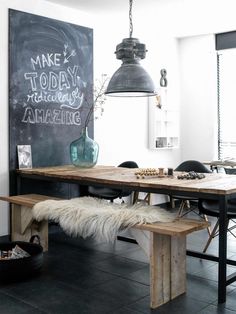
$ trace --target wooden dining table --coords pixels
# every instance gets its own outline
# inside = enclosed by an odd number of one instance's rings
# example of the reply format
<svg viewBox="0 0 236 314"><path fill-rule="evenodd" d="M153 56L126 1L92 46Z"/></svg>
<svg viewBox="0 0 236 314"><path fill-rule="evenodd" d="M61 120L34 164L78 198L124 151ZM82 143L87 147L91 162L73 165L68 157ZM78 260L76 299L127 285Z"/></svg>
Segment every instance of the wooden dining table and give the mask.
<svg viewBox="0 0 236 314"><path fill-rule="evenodd" d="M236 266L236 261L227 259L227 203L229 199L236 198L236 175L228 175L220 173L213 173L205 174L205 178L201 179L178 179L177 177L180 173L174 172L174 176L147 176L143 178L137 177L136 172L141 169L133 169L110 166L105 166L99 165L92 168L77 168L71 165L59 166L17 170L18 193L20 194L21 187L24 182L24 178L32 180L40 180L60 182L75 183L82 187L90 185L97 186L103 186L125 190L136 191L169 195L176 195L176 191L181 196L187 196L197 198L213 199L218 200L220 204L219 227L219 251L218 256L211 255L204 253L188 250L187 255L218 262L218 303L224 303L226 300L226 287L230 284L236 281L236 273L227 276L227 265L232 265Z"/></svg>

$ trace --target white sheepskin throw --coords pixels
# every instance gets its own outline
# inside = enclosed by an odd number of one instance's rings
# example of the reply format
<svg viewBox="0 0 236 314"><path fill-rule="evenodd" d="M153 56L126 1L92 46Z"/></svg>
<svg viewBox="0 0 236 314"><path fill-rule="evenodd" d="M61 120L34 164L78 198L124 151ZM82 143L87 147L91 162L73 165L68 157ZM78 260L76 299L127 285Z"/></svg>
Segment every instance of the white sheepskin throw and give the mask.
<svg viewBox="0 0 236 314"><path fill-rule="evenodd" d="M111 203L104 200L91 197L81 197L68 200L48 200L37 203L33 208L33 216L36 221L47 220L51 220L57 222L68 235L73 236L80 236L84 238L93 237L100 241L110 242L115 240L119 231L129 228L137 224L142 224L158 222L169 222L175 220L174 216L158 206L149 206L141 203L133 205Z"/></svg>

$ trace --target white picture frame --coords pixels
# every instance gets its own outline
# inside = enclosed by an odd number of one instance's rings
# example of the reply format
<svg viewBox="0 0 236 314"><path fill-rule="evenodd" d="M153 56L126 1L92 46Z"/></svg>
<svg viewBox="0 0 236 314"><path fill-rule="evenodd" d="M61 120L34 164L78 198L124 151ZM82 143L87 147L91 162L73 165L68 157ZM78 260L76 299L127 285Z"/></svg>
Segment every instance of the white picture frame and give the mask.
<svg viewBox="0 0 236 314"><path fill-rule="evenodd" d="M32 168L32 160L31 145L17 145L18 161L18 163L19 169Z"/></svg>

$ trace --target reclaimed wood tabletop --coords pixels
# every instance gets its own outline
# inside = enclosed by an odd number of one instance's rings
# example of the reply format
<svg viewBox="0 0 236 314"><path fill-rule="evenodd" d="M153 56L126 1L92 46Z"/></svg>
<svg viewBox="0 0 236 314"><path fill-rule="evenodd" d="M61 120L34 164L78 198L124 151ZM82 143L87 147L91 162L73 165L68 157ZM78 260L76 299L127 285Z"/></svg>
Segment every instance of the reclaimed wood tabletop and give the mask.
<svg viewBox="0 0 236 314"><path fill-rule="evenodd" d="M167 189L171 191L180 191L206 193L224 195L236 193L236 175L227 175L223 173L207 173L203 179L191 179L189 180L176 178L181 172L174 172L174 176L153 176L142 178L137 178L136 173L139 169L131 168L126 168L111 166L96 166L92 168L78 168L71 165L65 165L65 166L24 169L17 170L17 173L21 176L38 176L48 178L54 178L60 180L71 180L89 184L95 183L120 187L142 189L142 188L159 189Z"/></svg>

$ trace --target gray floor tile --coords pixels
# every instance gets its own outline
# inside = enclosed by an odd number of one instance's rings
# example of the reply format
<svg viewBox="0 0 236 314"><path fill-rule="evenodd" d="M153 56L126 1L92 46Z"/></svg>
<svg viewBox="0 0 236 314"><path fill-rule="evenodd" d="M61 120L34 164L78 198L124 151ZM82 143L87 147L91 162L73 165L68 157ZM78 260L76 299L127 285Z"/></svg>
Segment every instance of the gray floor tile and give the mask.
<svg viewBox="0 0 236 314"><path fill-rule="evenodd" d="M96 263L96 268L110 273L116 275L124 276L128 274L130 274L145 267L146 267L146 263L144 263L125 258L116 255L108 259Z"/></svg>
<svg viewBox="0 0 236 314"><path fill-rule="evenodd" d="M208 305L206 302L198 301L189 297L188 298L185 294L167 303L156 309L150 310L149 306L150 302L150 298L148 297L142 299L128 306L132 309L139 311L142 313L170 314L174 313L175 314L193 314L197 313Z"/></svg>
<svg viewBox="0 0 236 314"><path fill-rule="evenodd" d="M93 239L84 240L80 238L70 238L55 227L49 238L49 252L44 255L44 263L41 275L24 281L8 284L0 284L0 314L7 314L28 314L32 313L39 314L43 313L58 314L108 314L169 313L181 314L204 313L220 313L231 314L236 313L236 282L227 288L227 302L222 305L217 305L217 263L187 256L187 293L181 296L155 310L150 310L149 283L149 266L145 255L136 244L118 241L114 244L99 243ZM207 231L201 231L190 235L188 239L188 249L201 250L207 238ZM230 237L228 243L229 250L228 254L231 258L236 259L236 239ZM210 253L217 254L218 248L218 240L214 239L209 249ZM236 267L229 266L228 273L234 272Z"/></svg>
<svg viewBox="0 0 236 314"><path fill-rule="evenodd" d="M0 293L0 313L3 314L45 314L49 312L41 310L40 309L32 306L26 303L19 299L8 295L3 293Z"/></svg>
<svg viewBox="0 0 236 314"><path fill-rule="evenodd" d="M234 311L227 309L223 306L220 306L210 305L208 306L199 312L199 314L235 314L236 312L236 311Z"/></svg>

